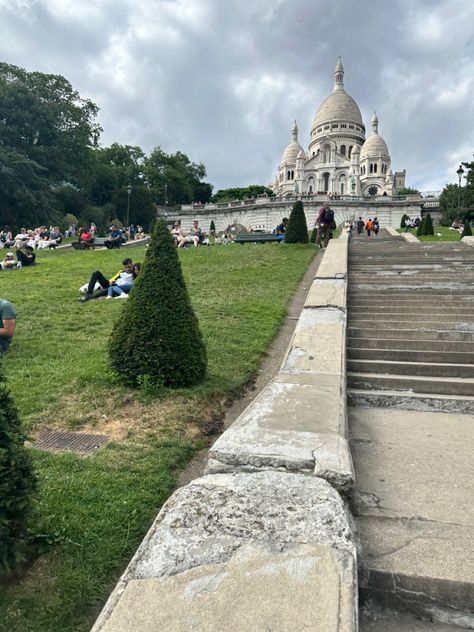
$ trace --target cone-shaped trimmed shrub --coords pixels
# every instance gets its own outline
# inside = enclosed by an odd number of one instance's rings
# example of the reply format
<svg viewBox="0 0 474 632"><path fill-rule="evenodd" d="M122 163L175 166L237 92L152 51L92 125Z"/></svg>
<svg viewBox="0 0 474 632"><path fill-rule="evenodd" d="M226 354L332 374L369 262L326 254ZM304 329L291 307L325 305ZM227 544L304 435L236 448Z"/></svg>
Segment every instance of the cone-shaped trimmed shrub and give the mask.
<svg viewBox="0 0 474 632"><path fill-rule="evenodd" d="M211 220L210 225L210 231L211 233L215 233L215 229L216 231L214 220Z"/></svg>
<svg viewBox="0 0 474 632"><path fill-rule="evenodd" d="M25 536L28 516L30 512L33 492L36 488L36 480L29 453L24 445L25 437L17 411L8 390L2 370L0 365L0 574L13 568L17 560Z"/></svg>
<svg viewBox="0 0 474 632"><path fill-rule="evenodd" d="M315 226L312 230L311 234L309 239L310 243L316 243L317 235L317 229Z"/></svg>
<svg viewBox="0 0 474 632"><path fill-rule="evenodd" d="M421 221L418 225L416 231L416 236L419 237L423 235L424 233L424 229L425 217L423 217Z"/></svg>
<svg viewBox="0 0 474 632"><path fill-rule="evenodd" d="M308 231L306 219L302 202L298 200L294 205L289 218L285 233L285 243L308 243Z"/></svg>
<svg viewBox="0 0 474 632"><path fill-rule="evenodd" d="M403 214L401 218L400 227L401 228L405 228L405 224L406 220L410 217L407 214Z"/></svg>
<svg viewBox="0 0 474 632"><path fill-rule="evenodd" d="M160 218L156 224L141 273L137 279L120 316L113 329L109 343L109 362L112 369L123 377L126 383L135 384L145 377L157 384L172 387L180 387L192 385L204 379L207 367L207 354L185 284L177 250L165 221Z"/></svg>
<svg viewBox="0 0 474 632"><path fill-rule="evenodd" d="M432 219L430 214L429 213L424 217L423 235L434 235L434 229Z"/></svg>
<svg viewBox="0 0 474 632"><path fill-rule="evenodd" d="M461 236L461 240L464 237L468 236L472 236L472 231L471 226L469 221L466 221L464 225L463 231Z"/></svg>

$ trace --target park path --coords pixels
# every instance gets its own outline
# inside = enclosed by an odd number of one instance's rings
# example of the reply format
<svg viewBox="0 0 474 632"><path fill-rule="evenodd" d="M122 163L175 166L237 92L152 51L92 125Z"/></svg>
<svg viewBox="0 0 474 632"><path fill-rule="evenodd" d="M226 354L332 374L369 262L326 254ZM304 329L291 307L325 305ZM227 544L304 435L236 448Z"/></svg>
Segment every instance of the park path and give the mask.
<svg viewBox="0 0 474 632"><path fill-rule="evenodd" d="M461 629L474 629L474 458L474 249L459 243L409 243L382 230L377 237L355 236L350 247L347 358L350 433L356 476L356 521L362 548L360 563L361 632L445 632Z"/></svg>

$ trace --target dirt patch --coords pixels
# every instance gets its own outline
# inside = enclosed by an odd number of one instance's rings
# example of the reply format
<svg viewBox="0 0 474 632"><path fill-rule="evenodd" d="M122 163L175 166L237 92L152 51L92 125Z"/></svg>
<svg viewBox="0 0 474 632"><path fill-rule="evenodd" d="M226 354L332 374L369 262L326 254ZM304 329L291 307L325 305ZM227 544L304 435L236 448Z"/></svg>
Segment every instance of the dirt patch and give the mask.
<svg viewBox="0 0 474 632"><path fill-rule="evenodd" d="M279 370L283 360L311 285L322 257L322 250L318 252L311 262L303 278L294 292L287 309L287 315L277 335L268 351L267 355L254 380L242 397L236 399L226 411L222 426L223 430L229 427ZM184 486L196 478L202 476L207 462L209 449L207 448L198 453L184 470L180 474L178 478L178 486Z"/></svg>

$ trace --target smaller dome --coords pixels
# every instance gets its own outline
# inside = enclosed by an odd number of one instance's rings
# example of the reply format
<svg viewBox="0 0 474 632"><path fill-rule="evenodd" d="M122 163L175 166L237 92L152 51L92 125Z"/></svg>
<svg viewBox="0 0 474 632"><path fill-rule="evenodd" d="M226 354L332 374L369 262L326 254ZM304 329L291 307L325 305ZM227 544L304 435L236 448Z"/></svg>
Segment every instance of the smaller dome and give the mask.
<svg viewBox="0 0 474 632"><path fill-rule="evenodd" d="M388 159L389 155L388 148L384 140L378 132L378 118L375 111L371 120L372 132L363 145L361 152L361 160L368 158L377 158L381 156Z"/></svg>
<svg viewBox="0 0 474 632"><path fill-rule="evenodd" d="M297 159L301 159L305 160L306 159L306 155L303 149L304 148L301 148L297 156Z"/></svg>
<svg viewBox="0 0 474 632"><path fill-rule="evenodd" d="M302 151L304 155L304 150L298 142L298 128L295 120L291 133L291 141L285 149L282 154L280 165L287 164L295 164L298 156L301 151Z"/></svg>

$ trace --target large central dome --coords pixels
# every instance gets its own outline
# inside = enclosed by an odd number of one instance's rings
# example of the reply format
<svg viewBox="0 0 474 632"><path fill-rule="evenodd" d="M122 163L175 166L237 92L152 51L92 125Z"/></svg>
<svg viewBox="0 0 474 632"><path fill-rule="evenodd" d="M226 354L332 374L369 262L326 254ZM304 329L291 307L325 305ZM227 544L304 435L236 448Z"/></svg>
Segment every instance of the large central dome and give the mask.
<svg viewBox="0 0 474 632"><path fill-rule="evenodd" d="M313 128L332 121L344 121L358 124L364 128L360 110L357 104L351 96L345 91L343 83L344 70L340 59L336 65L335 74L335 82L333 91L323 102L319 108L314 119Z"/></svg>
<svg viewBox="0 0 474 632"><path fill-rule="evenodd" d="M317 112L314 121L314 127L330 121L349 121L363 125L361 113L359 108L354 99L343 90L339 90L332 93L324 100Z"/></svg>

